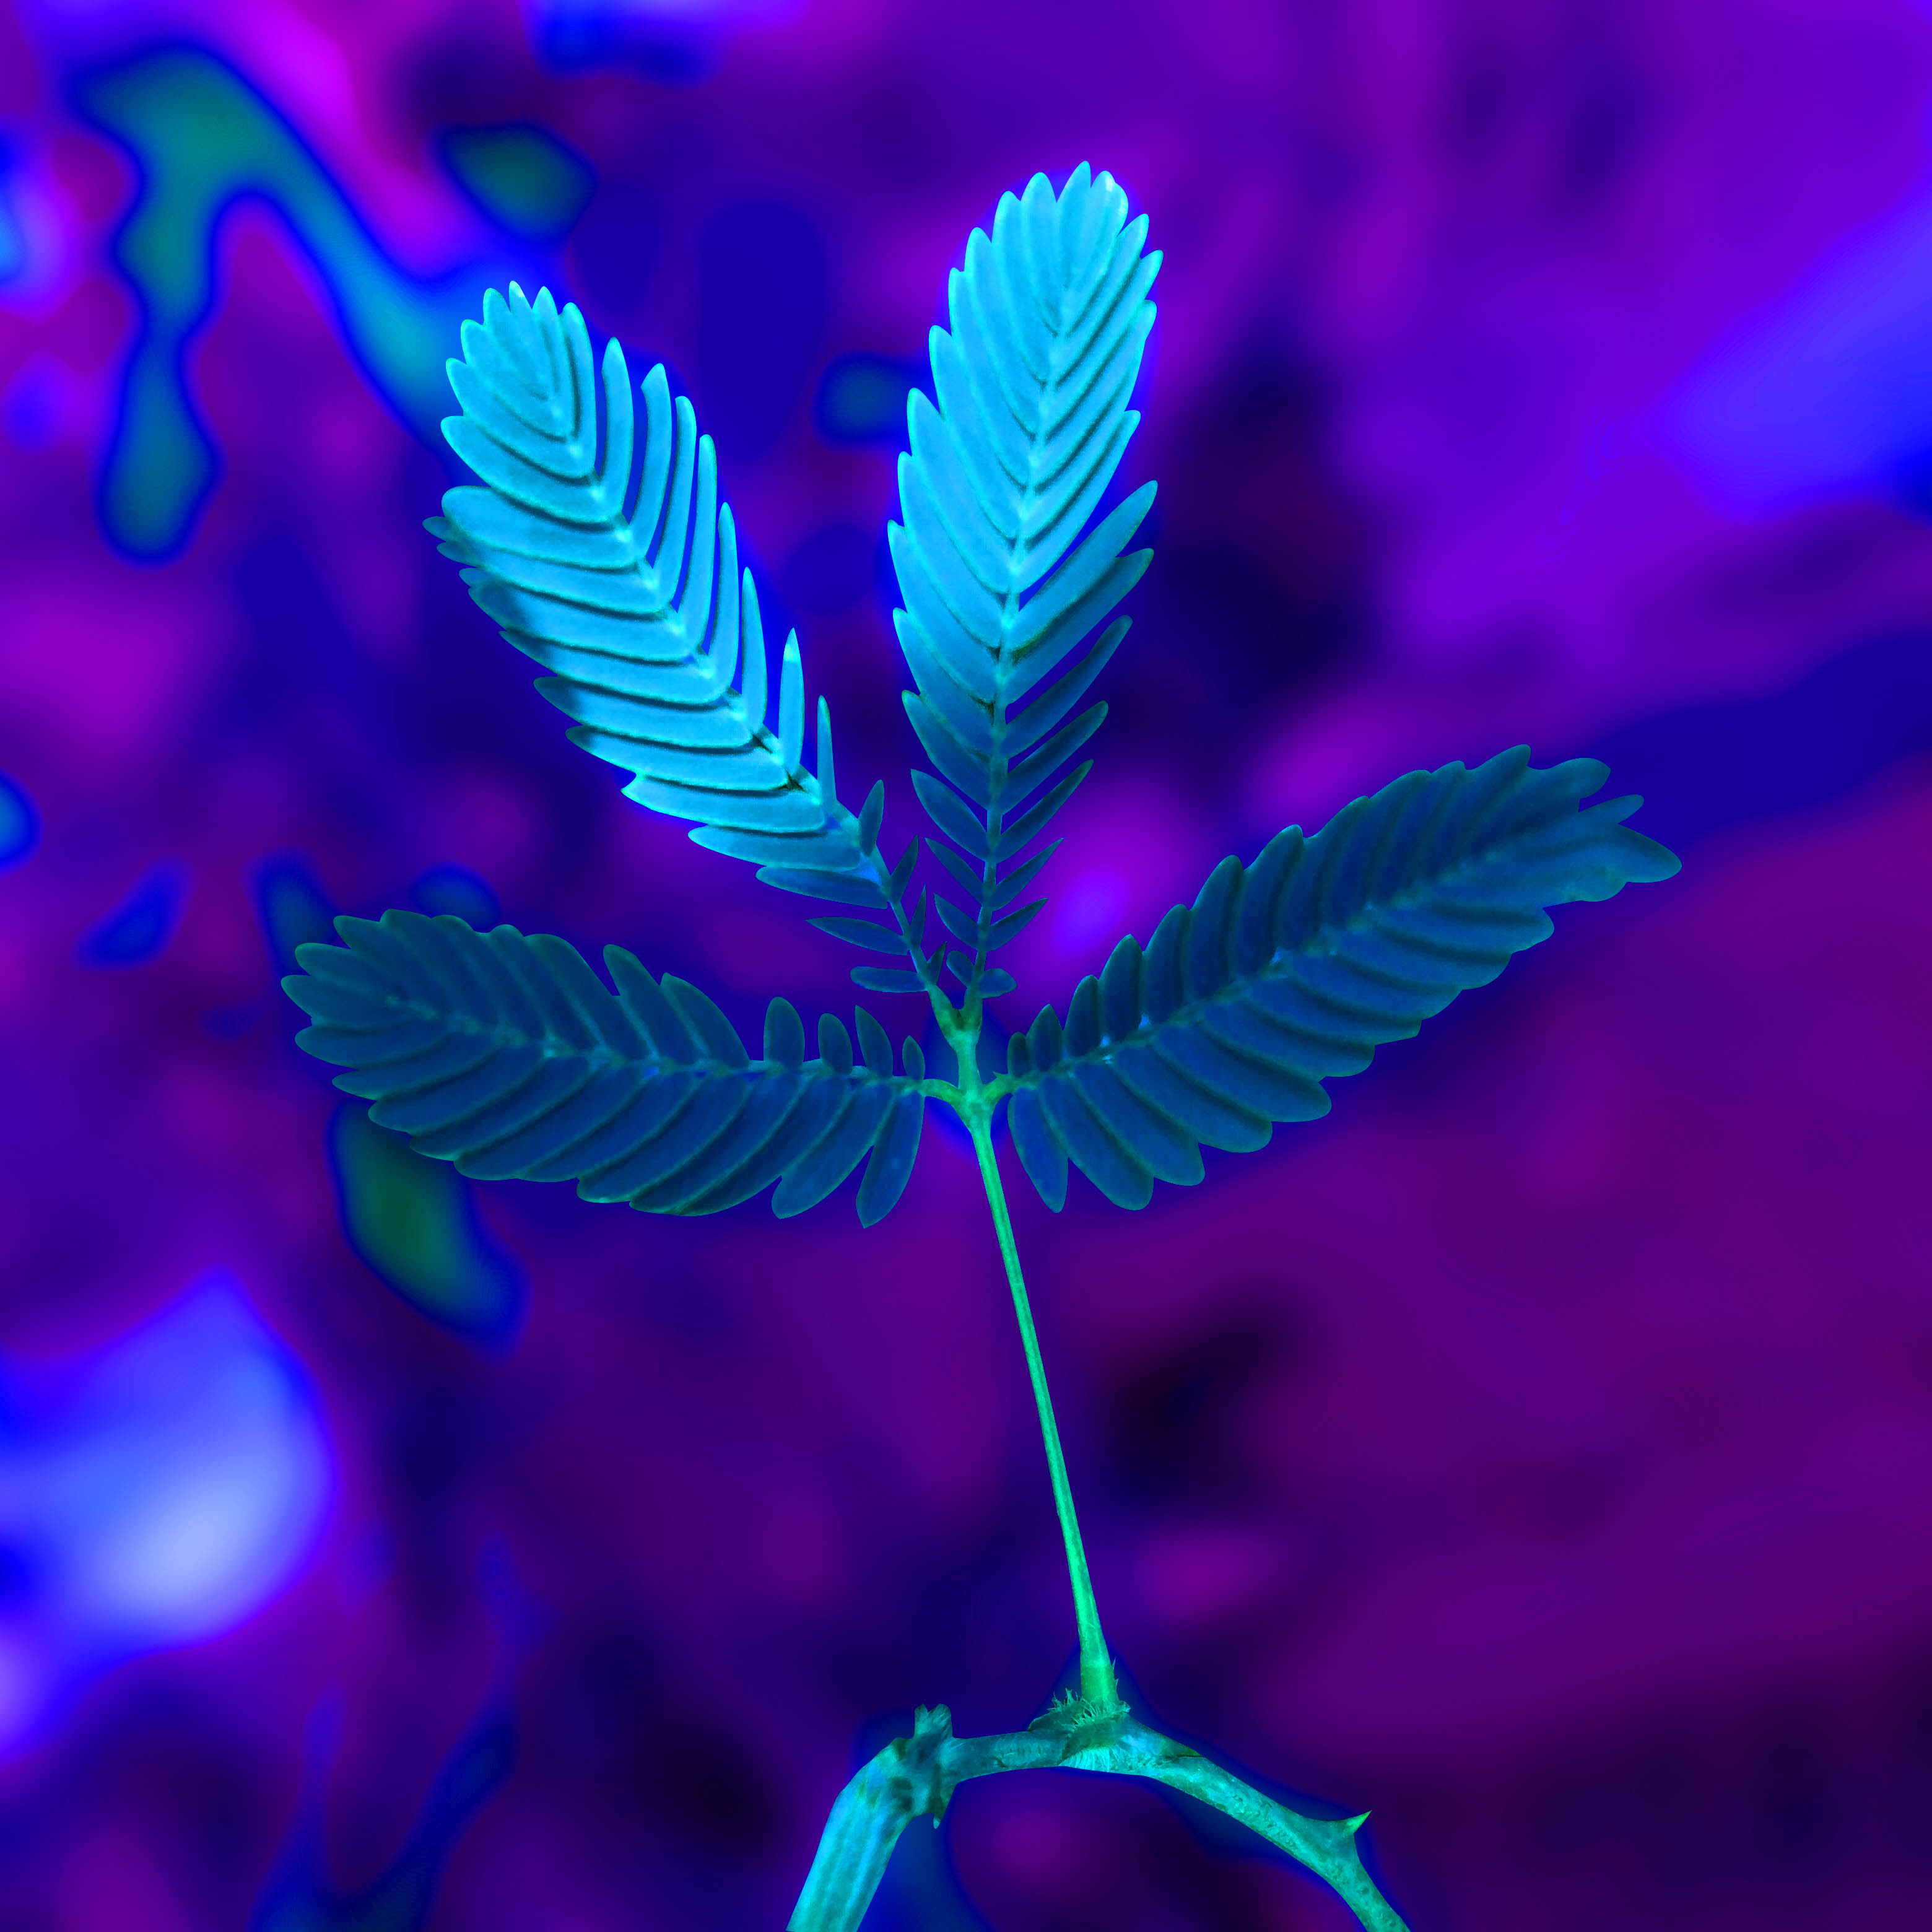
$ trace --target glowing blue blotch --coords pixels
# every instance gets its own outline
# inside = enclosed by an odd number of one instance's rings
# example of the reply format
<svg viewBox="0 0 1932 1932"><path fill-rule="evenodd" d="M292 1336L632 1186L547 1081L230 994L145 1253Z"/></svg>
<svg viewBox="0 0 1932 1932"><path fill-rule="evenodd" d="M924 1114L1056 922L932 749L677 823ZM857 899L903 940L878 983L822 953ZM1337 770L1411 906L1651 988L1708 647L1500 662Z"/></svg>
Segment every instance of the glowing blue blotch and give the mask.
<svg viewBox="0 0 1932 1932"><path fill-rule="evenodd" d="M0 871L22 862L32 854L38 840L40 829L38 815L28 795L16 782L0 772Z"/></svg>
<svg viewBox="0 0 1932 1932"><path fill-rule="evenodd" d="M476 930L487 930L500 921L500 904L493 890L477 873L459 865L448 864L428 868L410 887L410 897L418 908L430 915L453 914Z"/></svg>
<svg viewBox="0 0 1932 1932"><path fill-rule="evenodd" d="M184 360L189 340L210 317L217 297L213 238L226 211L246 196L274 207L328 288L346 343L376 392L402 420L440 453L440 420L449 405L443 360L457 352L460 321L476 311L485 286L501 286L514 271L500 263L476 264L430 282L408 275L380 245L358 212L288 122L248 81L210 52L178 45L148 52L82 77L74 94L80 110L131 154L142 184L112 250L138 302L142 323L124 374L119 412L100 488L100 519L110 541L134 556L157 560L179 549L218 476L218 453L188 395Z"/></svg>
<svg viewBox="0 0 1932 1932"><path fill-rule="evenodd" d="M493 127L452 128L439 135L436 145L452 178L483 213L514 236L534 242L560 241L578 222L596 184L596 172L585 159L549 130L532 123L517 123Z"/></svg>
<svg viewBox="0 0 1932 1932"><path fill-rule="evenodd" d="M1932 461L1932 195L1922 195L1836 255L1694 369L1661 411L1663 434L1735 505L1756 511L1869 484L1903 481Z"/></svg>
<svg viewBox="0 0 1932 1932"><path fill-rule="evenodd" d="M334 909L305 856L294 853L277 854L262 862L254 874L254 892L258 918L278 976L285 976L298 970L295 949L305 943L328 943L334 940Z"/></svg>
<svg viewBox="0 0 1932 1932"><path fill-rule="evenodd" d="M27 266L31 255L27 236L17 204L19 170L14 156L4 148L0 148L0 284L9 283L20 276Z"/></svg>
<svg viewBox="0 0 1932 1932"><path fill-rule="evenodd" d="M191 872L184 862L171 859L160 862L142 877L119 904L86 933L77 944L76 956L83 964L105 968L140 964L158 956L172 938L179 923L191 884Z"/></svg>
<svg viewBox="0 0 1932 1932"><path fill-rule="evenodd" d="M804 0L529 0L528 13L536 50L546 64L566 70L613 64L634 68L662 85L692 85L715 72L732 29L785 17L800 10Z"/></svg>
<svg viewBox="0 0 1932 1932"><path fill-rule="evenodd" d="M0 1604L0 1748L16 1742L80 1682L141 1652L202 1640L231 1627L269 1601L296 1573L311 1548L327 1503L330 1471L317 1406L298 1364L252 1313L233 1277L218 1270L202 1277L158 1316L100 1352L52 1400L10 1402L0 1433L0 1549L8 1551L10 1586Z"/></svg>
<svg viewBox="0 0 1932 1932"><path fill-rule="evenodd" d="M341 1225L352 1250L379 1278L431 1320L487 1348L506 1347L515 1336L525 1306L526 1285L522 1270L482 1226L469 1184L444 1161L417 1154L404 1136L375 1124L362 1105L350 1103L339 1108L330 1123L327 1145Z"/></svg>

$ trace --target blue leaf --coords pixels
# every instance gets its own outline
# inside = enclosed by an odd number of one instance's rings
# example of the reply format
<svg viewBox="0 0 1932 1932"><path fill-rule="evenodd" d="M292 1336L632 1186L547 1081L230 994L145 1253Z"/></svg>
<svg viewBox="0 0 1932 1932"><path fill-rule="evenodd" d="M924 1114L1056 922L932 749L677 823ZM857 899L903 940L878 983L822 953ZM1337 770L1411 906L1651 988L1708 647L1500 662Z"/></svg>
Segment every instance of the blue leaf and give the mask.
<svg viewBox="0 0 1932 1932"><path fill-rule="evenodd" d="M455 918L392 910L379 922L344 919L341 946L305 944L286 991L318 1022L297 1036L303 1048L345 1069L336 1084L375 1103L370 1118L415 1137L399 1154L454 1162L462 1172L493 1178L576 1180L584 1197L682 1214L714 1212L779 1183L775 1208L790 1214L824 1196L869 1150L873 1156L860 1205L868 1226L898 1198L916 1150L920 1102L915 1077L895 1076L882 1029L861 1012L866 1062L856 1066L842 1026L820 1024L820 1059L806 1063L803 1025L788 1003L775 1000L766 1015L763 1059L754 1064L722 1011L699 989L670 976L656 981L622 948L607 949L614 994L565 940L502 926L479 934Z"/></svg>

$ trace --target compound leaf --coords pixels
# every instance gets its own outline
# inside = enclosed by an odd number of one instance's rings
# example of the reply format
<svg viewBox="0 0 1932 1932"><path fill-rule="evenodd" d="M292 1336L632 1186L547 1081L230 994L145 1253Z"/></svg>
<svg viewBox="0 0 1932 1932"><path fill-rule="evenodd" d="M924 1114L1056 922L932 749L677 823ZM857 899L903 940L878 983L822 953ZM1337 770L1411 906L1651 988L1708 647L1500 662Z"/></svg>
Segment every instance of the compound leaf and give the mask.
<svg viewBox="0 0 1932 1932"><path fill-rule="evenodd" d="M788 1001L774 1000L765 1018L763 1058L752 1060L724 1015L699 989L670 976L657 981L622 948L606 949L614 994L567 941L503 926L482 934L454 917L392 910L376 922L344 916L335 922L344 944L305 944L284 988L316 1022L297 1036L299 1046L346 1070L334 1084L372 1102L372 1120L410 1136L412 1147L476 1178L575 1180L584 1198L686 1215L716 1212L778 1183L774 1211L789 1216L820 1201L869 1155L858 1207L867 1226L888 1213L902 1191L916 1150L922 1106L917 1078L892 1075L890 1054L855 1064L849 1036L836 1020L819 1024L820 1058L806 1061L803 1024ZM860 1012L861 1037L882 1036L870 1015Z"/></svg>
<svg viewBox="0 0 1932 1932"><path fill-rule="evenodd" d="M1085 773L1084 766L1024 809L1102 722L1104 704L1064 722L1126 634L1124 618L1085 644L1144 571L1149 552L1123 553L1154 500L1152 483L1133 493L1076 544L1139 420L1128 405L1155 310L1148 297L1161 258L1144 252L1146 218L1126 221L1126 197L1110 176L1080 166L1057 198L1044 174L999 203L990 236L976 230L949 286L949 330L934 328L930 340L936 404L915 390L908 400L909 448L898 468L902 516L887 533L904 601L894 623L917 688L904 696L910 719L939 776L915 772L915 788L933 824L967 857L952 868L973 894L972 955L982 985L986 956L1018 929L992 916L1012 896L1000 872L1045 826ZM1071 657L1073 664L1028 705L1024 700Z"/></svg>
<svg viewBox="0 0 1932 1932"><path fill-rule="evenodd" d="M1065 1026L1050 1006L1009 1042L1008 1113L1021 1163L1050 1207L1064 1204L1070 1160L1118 1205L1146 1205L1156 1179L1190 1184L1201 1178L1200 1144L1247 1151L1266 1144L1274 1123L1318 1118L1331 1104L1322 1082L1365 1069L1378 1045L1412 1035L1461 992L1495 979L1512 955L1550 936L1547 905L1611 897L1627 883L1663 880L1680 869L1672 854L1622 824L1642 802L1632 796L1576 808L1608 776L1604 764L1585 758L1534 770L1520 746L1471 770L1458 763L1407 776L1346 806L1311 838L1292 826L1273 838L1251 866L1222 860L1192 904L1170 910L1144 952L1131 935L1122 940L1100 975L1083 980L1069 1003Z"/></svg>
<svg viewBox="0 0 1932 1932"><path fill-rule="evenodd" d="M537 688L572 721L572 740L632 775L626 795L651 809L695 822L695 842L755 863L770 884L874 910L890 910L884 866L876 856L877 808L866 825L836 798L830 710L818 704L814 772L803 767L806 701L795 632L781 655L776 719L767 721L768 655L754 584L740 561L731 510L719 497L715 447L658 364L642 382L643 422L622 348L613 339L596 368L584 320L574 304L559 309L547 288L531 303L515 284L486 293L482 321L463 325L464 359L447 365L461 415L444 420L445 436L481 481L450 490L430 529L460 564L473 598L546 673Z"/></svg>

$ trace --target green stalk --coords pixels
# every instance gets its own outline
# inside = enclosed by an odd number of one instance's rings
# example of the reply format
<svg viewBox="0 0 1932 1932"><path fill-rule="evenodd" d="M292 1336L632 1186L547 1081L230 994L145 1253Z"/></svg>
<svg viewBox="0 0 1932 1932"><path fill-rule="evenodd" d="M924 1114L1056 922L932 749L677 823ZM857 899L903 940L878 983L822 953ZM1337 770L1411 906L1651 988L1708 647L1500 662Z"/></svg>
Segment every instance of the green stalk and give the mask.
<svg viewBox="0 0 1932 1932"><path fill-rule="evenodd" d="M901 1833L914 1817L942 1817L959 1782L1012 1770L1060 1767L1156 1780L1224 1813L1322 1876L1349 1906L1364 1932L1408 1932L1363 1865L1354 1835L1365 1820L1320 1820L1292 1812L1188 1747L1153 1731L1122 1709L1095 1719L1079 1708L1056 1704L1022 1732L961 1739L952 1736L950 1713L944 1706L916 1712L913 1738L895 1739L854 1776L835 1803L788 1932L858 1932Z"/></svg>
<svg viewBox="0 0 1932 1932"><path fill-rule="evenodd" d="M963 1114L972 1136L1010 1288L1045 1444L1054 1497L1065 1546L1079 1638L1081 1696L1098 1714L1114 1711L1121 1703L1110 1656L1102 1634L1048 1389L991 1136L989 1108L972 1106ZM962 1072L971 1060L962 1055Z"/></svg>

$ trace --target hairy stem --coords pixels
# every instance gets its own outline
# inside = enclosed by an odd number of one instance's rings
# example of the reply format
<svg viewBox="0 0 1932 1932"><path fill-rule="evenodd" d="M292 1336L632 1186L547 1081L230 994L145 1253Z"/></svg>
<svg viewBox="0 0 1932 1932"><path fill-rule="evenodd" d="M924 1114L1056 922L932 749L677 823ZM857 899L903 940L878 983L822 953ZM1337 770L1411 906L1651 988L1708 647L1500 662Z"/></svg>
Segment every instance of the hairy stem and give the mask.
<svg viewBox="0 0 1932 1932"><path fill-rule="evenodd" d="M1050 1396L991 1136L989 1112L974 1107L968 1116L1016 1310L1044 1440L1054 1502L1065 1546L1079 1639L1081 1696L1098 1712L1112 1711L1121 1704L1112 1660L1103 1637Z"/></svg>

